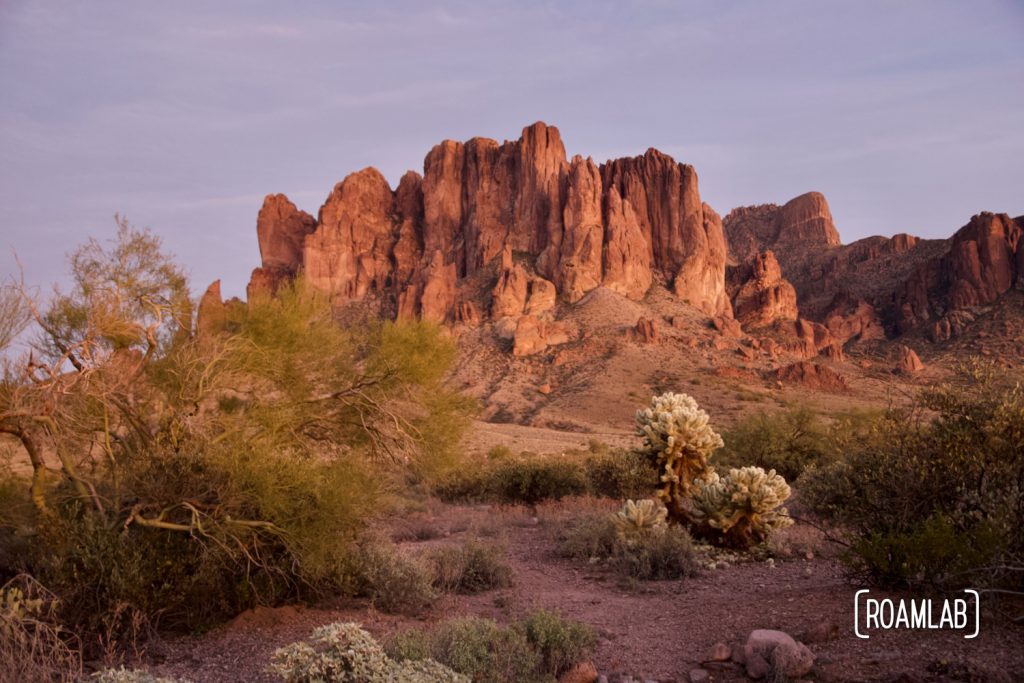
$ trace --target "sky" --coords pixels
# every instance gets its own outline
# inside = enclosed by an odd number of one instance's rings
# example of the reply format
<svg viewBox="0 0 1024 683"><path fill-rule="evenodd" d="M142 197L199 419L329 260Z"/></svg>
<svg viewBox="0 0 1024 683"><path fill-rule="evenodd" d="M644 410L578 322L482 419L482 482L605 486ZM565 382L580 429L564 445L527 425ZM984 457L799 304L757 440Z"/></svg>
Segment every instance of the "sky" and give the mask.
<svg viewBox="0 0 1024 683"><path fill-rule="evenodd" d="M30 284L62 282L68 252L89 237L112 237L115 212L157 233L189 271L196 292L220 277L225 295L243 295L250 271L259 261L255 222L264 194L282 192L314 216L337 180L372 164L394 184L440 140L480 136L515 140L523 127L539 119L559 127L568 152L601 161L657 148L697 168L702 197L723 215L735 206L784 201L812 189L825 193L844 241L899 232L945 238L982 209L1024 215L1024 1L951 0L602 1L215 2L126 0L90 2L0 0L0 274L15 274L15 253Z"/></svg>

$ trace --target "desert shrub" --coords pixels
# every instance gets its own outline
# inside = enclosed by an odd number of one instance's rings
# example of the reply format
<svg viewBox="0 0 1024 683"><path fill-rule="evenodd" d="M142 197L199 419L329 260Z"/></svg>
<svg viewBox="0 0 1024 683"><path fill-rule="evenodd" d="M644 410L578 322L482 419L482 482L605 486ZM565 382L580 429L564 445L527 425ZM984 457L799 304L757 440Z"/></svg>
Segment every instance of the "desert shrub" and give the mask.
<svg viewBox="0 0 1024 683"><path fill-rule="evenodd" d="M505 559L505 547L495 544L476 541L469 541L459 547L444 547L435 549L427 553L427 562L432 566L434 578L434 586L442 591L472 594L509 586L512 582L512 569Z"/></svg>
<svg viewBox="0 0 1024 683"><path fill-rule="evenodd" d="M406 553L393 544L371 536L360 539L344 563L345 587L347 592L353 595L370 599L377 608L389 613L416 613L430 606L438 598L433 586L434 574L431 564L423 559Z"/></svg>
<svg viewBox="0 0 1024 683"><path fill-rule="evenodd" d="M397 633L389 643L386 651L397 660L413 660L428 656L469 677L476 683L504 683L511 681L526 683L551 683L574 664L587 658L597 641L592 629L582 624L564 619L552 613L541 610L530 614L524 621L502 626L490 619L466 618L447 621L430 630L415 629Z"/></svg>
<svg viewBox="0 0 1024 683"><path fill-rule="evenodd" d="M665 508L655 501L628 501L621 512L613 514L582 515L560 527L558 531L560 552L565 556L589 561L602 560L624 580L672 580L696 575L700 566L690 536L682 526L665 524Z"/></svg>
<svg viewBox="0 0 1024 683"><path fill-rule="evenodd" d="M724 444L721 436L711 428L708 416L689 395L667 393L653 398L649 407L638 411L636 417L638 434L643 438L643 451L661 475L656 494L666 506L670 520L685 526L701 537L722 545L745 548L765 539L772 530L790 522L784 510L775 510L789 495L790 491L784 480L773 471L766 472L758 467L745 467L720 477L709 462L710 455Z"/></svg>
<svg viewBox="0 0 1024 683"><path fill-rule="evenodd" d="M639 498L649 494L657 481L658 475L646 456L637 450L610 447L593 441L584 457L584 466L589 484L589 494L617 499Z"/></svg>
<svg viewBox="0 0 1024 683"><path fill-rule="evenodd" d="M31 683L76 680L81 672L81 662L74 636L63 629L57 620L56 597L28 575L18 575L0 587L0 679Z"/></svg>
<svg viewBox="0 0 1024 683"><path fill-rule="evenodd" d="M850 445L845 456L835 463L809 469L799 482L802 498L813 511L828 516L849 532L848 563L859 577L882 584L952 587L989 585L1006 589L1024 590L1024 542L1019 531L1024 522L1024 389L1005 385L991 365L973 364L964 368L951 383L924 390L914 407L893 410L876 420L867 436Z"/></svg>
<svg viewBox="0 0 1024 683"><path fill-rule="evenodd" d="M121 667L114 669L106 669L95 673L90 676L88 680L94 683L190 683L185 679L180 679L169 677L155 676L144 670L134 670Z"/></svg>
<svg viewBox="0 0 1024 683"><path fill-rule="evenodd" d="M824 417L804 405L777 412L762 411L747 416L723 435L724 447L713 455L711 462L719 468L730 469L753 465L766 470L773 469L789 481L795 481L810 464L822 466L839 458L848 444L855 442L868 431L873 420L878 417L878 413L870 411L847 411Z"/></svg>
<svg viewBox="0 0 1024 683"><path fill-rule="evenodd" d="M351 547L364 522L411 481L427 483L454 468L459 456L457 445L471 405L444 385L443 377L455 354L452 342L435 326L423 323L336 324L329 299L298 282L279 288L275 296L257 295L245 306L229 306L196 330L184 275L150 234L123 224L110 248L93 241L72 255L72 290L55 295L46 309L21 292L33 315L36 339L32 356L11 360L0 383L0 432L18 441L18 457L32 473L24 485L31 510L0 510L0 543L20 545L16 561L3 557L3 572L28 570L58 595L62 621L82 634L85 646L105 648L149 627L201 628L255 604L269 604L336 588Z"/></svg>
<svg viewBox="0 0 1024 683"><path fill-rule="evenodd" d="M522 624L527 640L540 655L542 670L555 677L559 677L577 663L583 661L592 653L597 641L594 630L582 623L566 619L553 612L541 609L531 612Z"/></svg>
<svg viewBox="0 0 1024 683"><path fill-rule="evenodd" d="M315 629L309 640L297 642L275 651L269 670L289 683L469 683L469 679L434 661L400 662L391 659L373 637L354 623L335 623Z"/></svg>
<svg viewBox="0 0 1024 683"><path fill-rule="evenodd" d="M538 455L527 452L514 455L506 448L492 449L485 461L455 474L437 487L436 492L442 499L453 501L490 501L531 504L573 496L588 495L604 496L619 499L640 496L648 492L657 480L657 475L643 454L625 449L613 449L594 441L586 451L569 451L560 455Z"/></svg>

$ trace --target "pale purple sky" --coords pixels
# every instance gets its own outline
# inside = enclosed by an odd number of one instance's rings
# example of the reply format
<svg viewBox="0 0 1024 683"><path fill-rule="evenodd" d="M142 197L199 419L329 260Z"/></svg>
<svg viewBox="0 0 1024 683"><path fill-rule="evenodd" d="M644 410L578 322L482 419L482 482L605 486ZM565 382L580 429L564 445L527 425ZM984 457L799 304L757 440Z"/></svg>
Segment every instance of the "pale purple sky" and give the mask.
<svg viewBox="0 0 1024 683"><path fill-rule="evenodd" d="M281 191L314 215L334 183L352 171L374 164L394 183L406 169L421 170L424 153L443 138L517 138L522 127L539 119L560 127L569 154L592 155L596 161L641 153L651 145L697 167L703 198L723 214L737 205L783 201L811 189L826 194L844 241L895 231L946 237L980 210L1024 214L1024 3L1017 1L738 1L422 2L67 2L0 0L0 274L13 272L13 248L36 284L61 278L65 253L88 236L111 236L115 211L157 232L190 269L195 290L220 277L227 295L240 295L258 256L254 222L264 194Z"/></svg>

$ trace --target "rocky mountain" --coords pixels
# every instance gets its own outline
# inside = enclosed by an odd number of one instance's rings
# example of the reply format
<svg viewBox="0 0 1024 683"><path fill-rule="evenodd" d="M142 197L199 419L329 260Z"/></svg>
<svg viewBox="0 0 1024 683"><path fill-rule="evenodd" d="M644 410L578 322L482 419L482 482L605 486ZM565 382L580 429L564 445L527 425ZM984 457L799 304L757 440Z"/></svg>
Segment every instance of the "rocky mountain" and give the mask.
<svg viewBox="0 0 1024 683"><path fill-rule="evenodd" d="M989 347L1024 356L1024 272L1024 219L982 212L947 240L925 240L904 233L843 244L825 196L813 191L784 203L735 208L723 219L700 198L696 170L656 150L600 164L580 156L568 159L558 129L538 122L524 129L519 139L500 143L484 138L439 143L425 157L422 174L409 170L395 188L373 167L350 174L333 188L315 217L300 210L283 195L268 195L256 221L262 263L249 280L249 298L268 293L300 273L310 285L331 295L340 312L349 308L391 318L424 318L450 325L467 359L460 372L467 391L486 397L494 415L523 413L512 405L527 395L531 406L541 399L519 386L539 370L531 364L514 370L507 363L541 361L545 406L558 401L558 385L614 381L614 390L642 378L647 360L658 359L648 374L657 379L669 366L748 385L752 382L857 394L860 376L878 389L883 378L929 375L946 343L984 354ZM220 288L211 286L200 307L201 317L216 316ZM641 356L625 351L632 346L647 349Z"/></svg>
<svg viewBox="0 0 1024 683"><path fill-rule="evenodd" d="M394 191L378 171L368 168L348 176L333 189L314 220L281 195L268 195L257 219L262 265L253 272L248 294L271 289L301 269L310 284L345 302L377 297L387 312L400 316L420 316L442 322L474 322L482 317L513 318L544 312L543 301L555 298L572 304L601 285L635 300L643 297L654 282L662 283L709 315L732 314L724 279L727 247L720 217L700 199L696 171L653 149L641 156L611 161L601 166L579 156L568 160L557 128L538 123L524 129L519 140L500 143L484 138L439 143L425 156L423 176L409 171ZM498 281L489 302L476 281L484 270Z"/></svg>

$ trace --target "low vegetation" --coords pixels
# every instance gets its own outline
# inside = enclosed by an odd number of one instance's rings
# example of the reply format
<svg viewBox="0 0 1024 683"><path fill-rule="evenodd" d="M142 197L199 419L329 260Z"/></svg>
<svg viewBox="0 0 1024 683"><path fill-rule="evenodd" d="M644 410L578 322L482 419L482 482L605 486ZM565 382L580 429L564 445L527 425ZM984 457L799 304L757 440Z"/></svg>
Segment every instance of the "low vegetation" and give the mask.
<svg viewBox="0 0 1024 683"><path fill-rule="evenodd" d="M642 455L632 450L611 447L593 441L587 451L571 451L558 455L539 455L527 452L514 455L506 448L496 448L489 453L487 461L476 468L458 473L439 486L436 493L443 499L450 501L493 501L507 503L535 504L544 500L556 500L572 496L593 495L621 499L646 495L657 480L656 472Z"/></svg>
<svg viewBox="0 0 1024 683"><path fill-rule="evenodd" d="M588 658L596 643L596 634L588 627L544 610L537 610L523 620L504 626L488 619L466 618L447 621L431 629L414 629L398 633L386 644L387 653L397 661L419 661L431 658L464 675L476 683L503 683L507 681L526 683L552 683L575 664Z"/></svg>
<svg viewBox="0 0 1024 683"><path fill-rule="evenodd" d="M994 366L976 363L963 368L954 382L925 390L913 407L892 410L873 423L869 434L849 446L838 461L809 468L799 482L803 501L847 532L847 559L853 572L862 579L884 585L951 588L970 586L1024 592L1024 458L1024 390L1019 385L1007 386Z"/></svg>
<svg viewBox="0 0 1024 683"><path fill-rule="evenodd" d="M0 485L0 580L28 573L55 594L53 620L77 635L88 658L123 650L153 627L194 629L213 624L253 605L274 603L344 586L352 546L367 519L380 514L395 495L445 476L458 462L457 444L471 405L441 383L455 350L439 329L423 323L337 326L328 300L298 284L281 288L276 295L215 311L201 332L195 328L185 277L152 235L121 222L112 245L91 241L71 255L72 290L56 294L45 308L20 287L4 289L2 340L9 344L20 332L30 336L33 350L21 357L8 356L0 386L0 433L15 461Z"/></svg>

